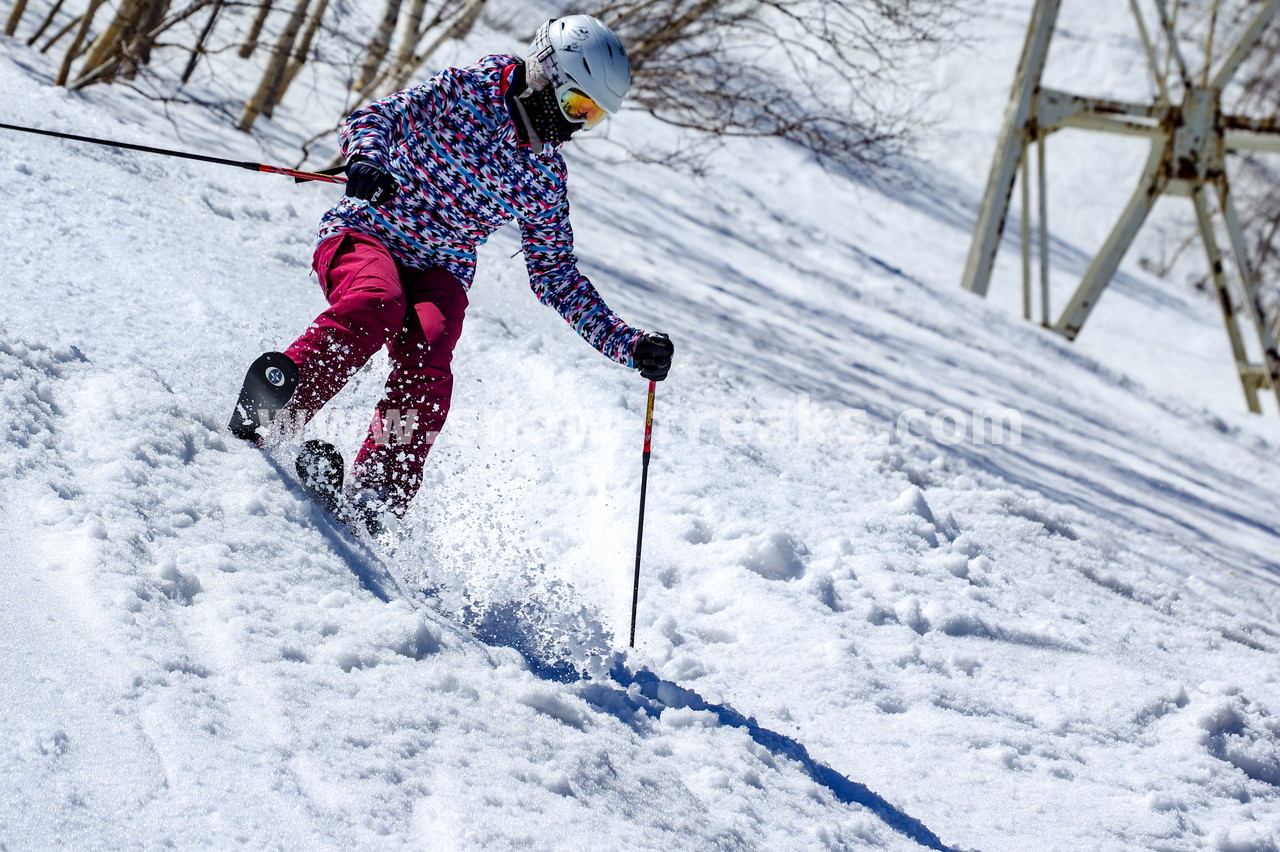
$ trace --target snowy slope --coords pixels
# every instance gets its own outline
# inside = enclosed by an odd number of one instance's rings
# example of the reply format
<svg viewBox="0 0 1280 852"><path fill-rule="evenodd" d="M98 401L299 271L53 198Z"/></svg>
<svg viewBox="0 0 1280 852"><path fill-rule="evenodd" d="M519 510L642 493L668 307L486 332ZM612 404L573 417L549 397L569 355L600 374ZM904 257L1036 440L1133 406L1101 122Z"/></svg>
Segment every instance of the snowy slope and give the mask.
<svg viewBox="0 0 1280 852"><path fill-rule="evenodd" d="M228 402L252 356L287 343L323 303L308 269L314 224L335 190L98 148L5 136L6 309L1 320L0 677L7 710L0 732L0 843L9 848L147 846L498 848L1275 849L1280 842L1280 559L1280 436L1273 424L1200 405L1229 397L1230 363L1210 367L1196 345L1217 328L1205 304L1130 267L1076 347L1015 319L1016 263L1010 253L990 304L958 291L959 271L1029 3L994 5L972 24L987 45L939 63L956 106L913 186L867 187L822 172L798 152L770 144L735 145L718 155L713 180L615 162L608 144L573 151L575 229L584 267L624 318L670 332L680 346L677 372L660 387L637 651L619 656L629 611L643 382L598 357L527 293L515 233L501 232L485 250L458 354L456 407L402 541L383 561L328 526L272 460L224 433ZM189 109L170 122L149 102L106 88L75 97L48 86L44 62L9 42L0 61L0 109L47 127L264 158L252 141ZM379 387L374 363L315 428L353 449ZM1098 235L1096 210L1061 218L1063 244L1079 253ZM983 412L1009 410L1020 427L997 444L972 435ZM1172 380L1131 337L1167 330ZM665 131L627 115L609 133L657 139ZM1095 2L1071 26L1101 26L1117 13ZM1127 187L1128 163L1118 157L1101 178ZM467 50L507 47L479 30Z"/></svg>

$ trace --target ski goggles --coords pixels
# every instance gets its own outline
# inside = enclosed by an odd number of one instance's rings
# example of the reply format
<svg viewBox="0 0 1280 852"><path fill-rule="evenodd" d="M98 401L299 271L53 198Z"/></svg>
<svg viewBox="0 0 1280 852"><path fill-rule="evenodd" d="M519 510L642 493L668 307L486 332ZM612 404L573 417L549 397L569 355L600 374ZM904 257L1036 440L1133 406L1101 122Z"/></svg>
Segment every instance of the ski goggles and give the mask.
<svg viewBox="0 0 1280 852"><path fill-rule="evenodd" d="M586 130L592 129L608 117L609 113L583 92L574 88L567 88L559 94L559 107L566 118L570 121L583 124Z"/></svg>

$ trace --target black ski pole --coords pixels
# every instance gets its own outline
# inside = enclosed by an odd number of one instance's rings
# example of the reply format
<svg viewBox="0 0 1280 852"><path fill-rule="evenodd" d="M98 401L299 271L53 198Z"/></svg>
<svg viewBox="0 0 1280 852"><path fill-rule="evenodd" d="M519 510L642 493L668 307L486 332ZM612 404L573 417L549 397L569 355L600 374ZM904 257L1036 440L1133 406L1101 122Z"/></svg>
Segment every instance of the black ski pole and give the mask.
<svg viewBox="0 0 1280 852"><path fill-rule="evenodd" d="M346 178L331 170L316 172L303 171L290 168L236 160L124 142L96 138L61 132L0 123L0 129L10 130L118 148L236 167L252 171L292 177L299 181L319 181L333 183L346 183Z"/></svg>
<svg viewBox="0 0 1280 852"><path fill-rule="evenodd" d="M647 481L651 449L652 427L656 388L656 381L649 382L644 441L638 528L630 632L630 647L635 648L635 638L642 549Z"/></svg>

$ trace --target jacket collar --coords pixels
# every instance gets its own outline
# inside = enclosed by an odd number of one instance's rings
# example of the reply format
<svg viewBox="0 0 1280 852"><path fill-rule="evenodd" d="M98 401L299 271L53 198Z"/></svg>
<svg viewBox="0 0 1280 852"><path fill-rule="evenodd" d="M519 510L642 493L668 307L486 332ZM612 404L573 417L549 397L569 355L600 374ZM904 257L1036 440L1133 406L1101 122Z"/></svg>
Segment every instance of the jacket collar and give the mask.
<svg viewBox="0 0 1280 852"><path fill-rule="evenodd" d="M512 144L536 157L550 157L558 154L560 146L548 143L531 144L531 140L537 140L537 135L531 125L522 105L517 102L516 92L512 91L513 85L521 85L523 80L523 63L518 61L502 68L496 96L501 101L500 112L507 117L504 127L504 135Z"/></svg>

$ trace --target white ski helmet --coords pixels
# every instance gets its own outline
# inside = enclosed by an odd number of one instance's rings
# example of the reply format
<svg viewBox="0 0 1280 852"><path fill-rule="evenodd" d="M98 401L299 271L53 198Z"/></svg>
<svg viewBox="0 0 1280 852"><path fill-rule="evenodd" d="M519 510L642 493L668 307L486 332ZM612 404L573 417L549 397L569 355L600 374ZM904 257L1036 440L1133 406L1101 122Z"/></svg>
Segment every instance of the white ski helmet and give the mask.
<svg viewBox="0 0 1280 852"><path fill-rule="evenodd" d="M630 84L631 74L630 63L624 48L610 29L596 18L586 15L572 15L544 22L534 37L526 64L530 82L536 85L544 78L554 90L560 110L568 121L584 124L588 130L608 116L618 112Z"/></svg>

